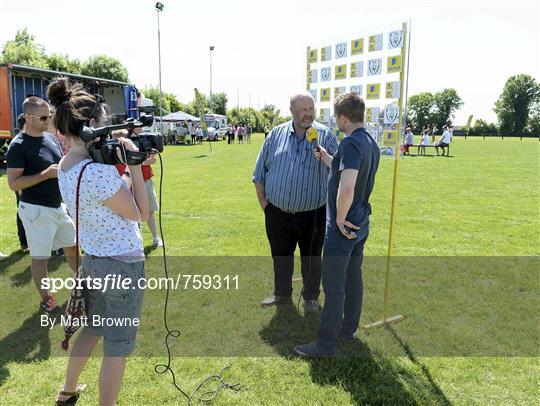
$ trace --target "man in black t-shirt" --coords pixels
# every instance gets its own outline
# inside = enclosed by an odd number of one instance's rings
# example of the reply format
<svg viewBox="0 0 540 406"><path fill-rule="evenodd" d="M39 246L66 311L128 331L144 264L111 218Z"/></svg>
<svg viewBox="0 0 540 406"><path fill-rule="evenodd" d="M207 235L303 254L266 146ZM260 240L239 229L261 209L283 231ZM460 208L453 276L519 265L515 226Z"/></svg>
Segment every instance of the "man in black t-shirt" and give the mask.
<svg viewBox="0 0 540 406"><path fill-rule="evenodd" d="M331 355L337 351L338 339L354 340L354 335L359 325L363 294L362 271L363 249L369 233L369 217L371 210L369 199L372 192L380 158L380 149L375 141L363 126L364 119L365 103L356 93L351 92L337 97L334 106L334 113L339 130L349 134L341 142L335 155L331 156L320 146L314 155L332 169L328 178L327 220L322 268L322 283L325 295L325 300L316 340L312 343L296 346L294 351L299 355L309 357Z"/></svg>
<svg viewBox="0 0 540 406"><path fill-rule="evenodd" d="M67 261L75 272L78 252L75 241L75 229L73 221L68 215L60 194L57 178L57 169L62 153L50 134L45 133L51 119L49 103L40 98L32 96L24 100L23 107L25 122L25 131L14 137L9 146L7 156L7 173L9 188L14 191L22 190L18 213L24 226L31 258L31 273L41 297L41 309L54 312L58 307L54 298L48 289L43 289L41 282L47 275L47 263L52 251L63 247Z"/></svg>

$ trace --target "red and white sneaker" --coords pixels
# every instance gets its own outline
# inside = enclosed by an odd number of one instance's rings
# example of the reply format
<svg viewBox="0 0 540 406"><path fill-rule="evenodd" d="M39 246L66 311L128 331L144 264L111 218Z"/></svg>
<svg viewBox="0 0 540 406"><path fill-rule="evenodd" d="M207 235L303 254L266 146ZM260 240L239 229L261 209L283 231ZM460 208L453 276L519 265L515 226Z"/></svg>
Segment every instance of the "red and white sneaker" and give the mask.
<svg viewBox="0 0 540 406"><path fill-rule="evenodd" d="M54 297L53 296L49 296L48 298L41 302L40 307L40 309L50 313L56 312L60 310L60 308L57 303Z"/></svg>

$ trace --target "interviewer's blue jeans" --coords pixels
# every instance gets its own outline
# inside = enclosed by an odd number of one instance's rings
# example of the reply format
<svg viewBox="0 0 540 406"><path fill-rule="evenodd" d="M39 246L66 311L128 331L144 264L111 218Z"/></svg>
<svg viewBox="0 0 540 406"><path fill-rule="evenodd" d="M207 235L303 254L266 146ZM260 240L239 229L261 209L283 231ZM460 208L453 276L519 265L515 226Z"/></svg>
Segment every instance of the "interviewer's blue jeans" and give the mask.
<svg viewBox="0 0 540 406"><path fill-rule="evenodd" d="M350 240L343 236L335 224L327 224L324 245L322 265L322 283L325 295L325 299L319 327L317 340L329 353L337 350L339 336L351 339L359 326L363 294L363 287L361 266L363 258L363 250L369 231L368 227L359 230L355 239Z"/></svg>

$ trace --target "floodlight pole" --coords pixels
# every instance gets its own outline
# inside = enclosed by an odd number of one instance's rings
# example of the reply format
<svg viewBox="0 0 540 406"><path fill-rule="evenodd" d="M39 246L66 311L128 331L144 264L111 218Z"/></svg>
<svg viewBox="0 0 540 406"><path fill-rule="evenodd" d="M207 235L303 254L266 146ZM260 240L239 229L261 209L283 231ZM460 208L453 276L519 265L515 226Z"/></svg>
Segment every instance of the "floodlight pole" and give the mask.
<svg viewBox="0 0 540 406"><path fill-rule="evenodd" d="M212 44L209 49L210 53L210 88L209 92L210 98L212 95L212 52L215 48Z"/></svg>
<svg viewBox="0 0 540 406"><path fill-rule="evenodd" d="M157 2L155 8L157 13L158 29L158 48L159 82L159 104L160 126L160 132L163 137L162 106L162 85L161 62L160 39L160 12L162 12L164 7L163 3Z"/></svg>

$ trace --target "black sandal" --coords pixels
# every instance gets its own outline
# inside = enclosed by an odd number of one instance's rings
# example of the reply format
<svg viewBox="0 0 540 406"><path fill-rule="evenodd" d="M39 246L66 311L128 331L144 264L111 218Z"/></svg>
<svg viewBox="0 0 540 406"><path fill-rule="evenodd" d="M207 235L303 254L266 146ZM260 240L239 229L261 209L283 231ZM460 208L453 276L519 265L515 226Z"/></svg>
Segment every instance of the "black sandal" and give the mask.
<svg viewBox="0 0 540 406"><path fill-rule="evenodd" d="M81 393L86 389L87 385L85 384L78 384L74 392L59 391L59 395L62 396L67 396L68 398L64 400L56 400L56 404L57 406L66 405L75 405Z"/></svg>

